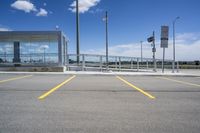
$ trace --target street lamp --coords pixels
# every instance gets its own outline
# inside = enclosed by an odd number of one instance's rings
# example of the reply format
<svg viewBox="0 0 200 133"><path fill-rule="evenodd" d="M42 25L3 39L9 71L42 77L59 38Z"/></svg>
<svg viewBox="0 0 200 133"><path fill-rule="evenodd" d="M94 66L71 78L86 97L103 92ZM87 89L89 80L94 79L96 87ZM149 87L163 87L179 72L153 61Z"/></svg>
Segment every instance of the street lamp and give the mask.
<svg viewBox="0 0 200 133"><path fill-rule="evenodd" d="M106 10L106 14L104 18L103 17L103 21L105 21L106 25L106 68L108 71L108 66L109 68L108 63L109 63L108 60L108 13Z"/></svg>
<svg viewBox="0 0 200 133"><path fill-rule="evenodd" d="M79 0L76 0L76 41L77 45L76 43L77 47L77 63L79 66L80 60L80 45L79 34L80 36L79 29Z"/></svg>
<svg viewBox="0 0 200 133"><path fill-rule="evenodd" d="M172 70L173 68L172 73L176 72L175 71L175 58L176 60L175 55L175 24L178 19L180 19L180 17L176 17L174 21L173 22L173 66Z"/></svg>

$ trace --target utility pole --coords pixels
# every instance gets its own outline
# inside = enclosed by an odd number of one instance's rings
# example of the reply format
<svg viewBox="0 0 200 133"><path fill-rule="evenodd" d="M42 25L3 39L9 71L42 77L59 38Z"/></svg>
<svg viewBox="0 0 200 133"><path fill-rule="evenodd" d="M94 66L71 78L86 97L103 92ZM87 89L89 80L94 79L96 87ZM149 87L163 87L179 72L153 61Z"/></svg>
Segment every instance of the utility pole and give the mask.
<svg viewBox="0 0 200 133"><path fill-rule="evenodd" d="M79 65L80 61L80 42L79 37L80 39L79 26L79 0L76 0L76 40L77 54L77 65Z"/></svg>

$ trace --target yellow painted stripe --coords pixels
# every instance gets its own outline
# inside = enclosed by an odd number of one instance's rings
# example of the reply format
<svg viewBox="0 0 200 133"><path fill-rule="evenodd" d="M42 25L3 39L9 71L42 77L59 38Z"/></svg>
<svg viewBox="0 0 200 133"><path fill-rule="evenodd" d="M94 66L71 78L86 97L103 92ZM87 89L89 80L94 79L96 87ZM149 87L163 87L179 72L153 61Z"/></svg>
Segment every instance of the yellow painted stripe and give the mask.
<svg viewBox="0 0 200 133"><path fill-rule="evenodd" d="M1 80L0 83L2 83L15 80L26 78L31 77L33 75L28 75L26 76L22 76L8 79L4 80Z"/></svg>
<svg viewBox="0 0 200 133"><path fill-rule="evenodd" d="M45 98L52 93L57 90L64 85L70 81L77 76L75 76L75 75L71 77L66 80L60 84L56 86L50 90L39 97L37 98L41 100Z"/></svg>
<svg viewBox="0 0 200 133"><path fill-rule="evenodd" d="M200 85L198 84L196 84L188 82L176 80L164 77L158 77L156 78L163 79L175 82L179 83L193 86L198 87L200 87Z"/></svg>
<svg viewBox="0 0 200 133"><path fill-rule="evenodd" d="M122 81L126 84L140 92L146 96L152 99L155 99L155 97L148 93L138 87L134 85L122 78L118 76L115 77Z"/></svg>

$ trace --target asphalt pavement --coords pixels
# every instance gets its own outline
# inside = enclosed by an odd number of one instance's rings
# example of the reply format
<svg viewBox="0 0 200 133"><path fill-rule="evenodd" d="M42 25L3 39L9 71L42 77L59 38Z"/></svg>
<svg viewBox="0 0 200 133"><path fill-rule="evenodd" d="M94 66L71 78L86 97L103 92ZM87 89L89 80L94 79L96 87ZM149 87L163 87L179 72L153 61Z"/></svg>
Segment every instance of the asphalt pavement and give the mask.
<svg viewBox="0 0 200 133"><path fill-rule="evenodd" d="M56 75L41 74L37 75L33 74L0 74L0 133L200 133L200 78L191 76L139 76L135 75L129 76L107 75Z"/></svg>

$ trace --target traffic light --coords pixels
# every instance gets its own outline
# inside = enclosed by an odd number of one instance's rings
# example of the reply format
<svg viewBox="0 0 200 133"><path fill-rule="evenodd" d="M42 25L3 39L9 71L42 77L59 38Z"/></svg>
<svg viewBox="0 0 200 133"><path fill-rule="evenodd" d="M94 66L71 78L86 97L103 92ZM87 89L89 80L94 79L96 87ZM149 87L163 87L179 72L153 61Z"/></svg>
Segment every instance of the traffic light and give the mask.
<svg viewBox="0 0 200 133"><path fill-rule="evenodd" d="M153 37L149 37L147 40L149 43L154 41L154 37L152 36Z"/></svg>

